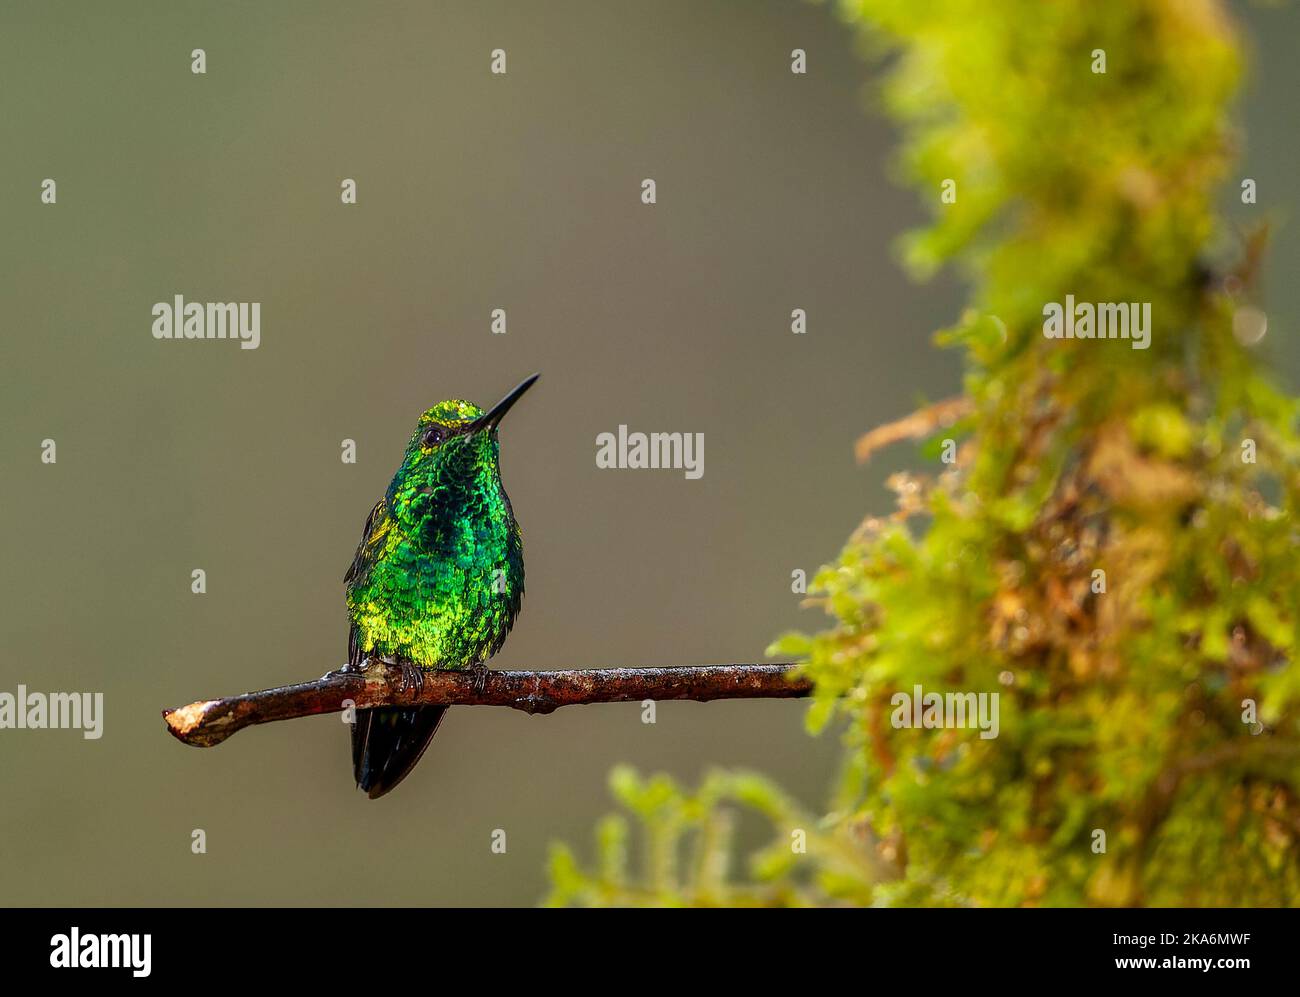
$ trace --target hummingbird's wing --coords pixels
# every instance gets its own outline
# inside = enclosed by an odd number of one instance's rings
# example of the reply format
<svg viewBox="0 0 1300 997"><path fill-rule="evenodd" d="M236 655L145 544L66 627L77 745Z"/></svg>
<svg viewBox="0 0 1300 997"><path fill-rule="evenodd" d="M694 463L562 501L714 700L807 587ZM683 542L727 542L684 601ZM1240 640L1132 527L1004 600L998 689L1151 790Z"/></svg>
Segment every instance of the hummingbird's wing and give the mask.
<svg viewBox="0 0 1300 997"><path fill-rule="evenodd" d="M447 708L443 706L409 708L387 707L357 710L352 732L352 757L356 784L373 799L386 794L404 778L419 760L436 731ZM371 509L353 560L343 577L348 589L365 584L394 522L388 513L386 499L382 499ZM355 669L364 657L357 625L354 621L349 632L349 663Z"/></svg>
<svg viewBox="0 0 1300 997"><path fill-rule="evenodd" d="M381 544L392 526L392 519L388 516L386 499L381 498L372 509L367 518L361 539L351 563L344 576L344 583L350 587L356 582L364 580L374 563Z"/></svg>
<svg viewBox="0 0 1300 997"><path fill-rule="evenodd" d="M392 527L392 521L388 514L386 499L380 499L371 510L367 518L360 541L344 577L345 586L350 596L353 586L364 584L377 559L383 541ZM353 621L349 634L349 663L354 669L360 665L362 656L357 625Z"/></svg>

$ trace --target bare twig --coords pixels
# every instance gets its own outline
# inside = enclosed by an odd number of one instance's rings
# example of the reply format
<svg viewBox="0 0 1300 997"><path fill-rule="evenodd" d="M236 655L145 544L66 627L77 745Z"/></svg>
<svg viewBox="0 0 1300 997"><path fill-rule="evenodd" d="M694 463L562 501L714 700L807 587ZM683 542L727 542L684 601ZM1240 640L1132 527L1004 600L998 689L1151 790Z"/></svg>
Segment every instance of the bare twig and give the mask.
<svg viewBox="0 0 1300 997"><path fill-rule="evenodd" d="M942 428L946 428L974 412L973 402L966 396L957 396L930 405L896 421L879 426L858 438L855 447L855 454L859 463L864 463L878 450L893 443L928 436Z"/></svg>
<svg viewBox="0 0 1300 997"><path fill-rule="evenodd" d="M162 711L170 733L186 744L203 747L216 745L246 726L342 711L350 705L356 708L450 704L505 706L531 713L549 713L562 706L613 702L681 700L707 701L748 698L795 698L810 695L811 681L791 676L792 664L739 664L663 667L578 669L547 671L489 671L479 682L470 671L425 671L420 687L404 684L401 669L377 661L361 672L331 671L315 681L207 701Z"/></svg>

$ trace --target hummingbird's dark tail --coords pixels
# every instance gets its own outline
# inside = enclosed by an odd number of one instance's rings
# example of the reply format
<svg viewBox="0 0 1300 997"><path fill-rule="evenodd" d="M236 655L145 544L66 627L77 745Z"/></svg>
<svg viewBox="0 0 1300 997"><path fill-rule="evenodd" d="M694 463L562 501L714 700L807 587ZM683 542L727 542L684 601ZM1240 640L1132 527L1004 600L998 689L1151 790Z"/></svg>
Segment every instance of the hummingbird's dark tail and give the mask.
<svg viewBox="0 0 1300 997"><path fill-rule="evenodd" d="M410 771L420 759L437 729L446 711L446 706L413 707L383 707L357 711L352 734L352 749L354 774L357 786L368 793L369 798L375 799L392 790Z"/></svg>

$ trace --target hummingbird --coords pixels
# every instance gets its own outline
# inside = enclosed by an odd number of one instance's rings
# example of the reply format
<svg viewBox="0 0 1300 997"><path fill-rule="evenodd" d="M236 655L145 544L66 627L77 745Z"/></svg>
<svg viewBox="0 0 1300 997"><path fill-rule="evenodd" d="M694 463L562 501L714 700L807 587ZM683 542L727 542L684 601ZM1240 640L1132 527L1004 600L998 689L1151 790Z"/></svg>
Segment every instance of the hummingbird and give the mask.
<svg viewBox="0 0 1300 997"><path fill-rule="evenodd" d="M486 674L486 661L501 648L517 616L525 590L521 533L500 477L498 427L502 418L540 376L534 373L486 412L464 400L441 401L422 414L385 495L371 509L353 560L344 577L350 622L348 670L359 671L375 658L401 667L404 682L422 685L424 671L472 669L481 680ZM447 706L358 709L352 731L352 756L355 782L373 800L392 790L414 768L440 724Z"/></svg>

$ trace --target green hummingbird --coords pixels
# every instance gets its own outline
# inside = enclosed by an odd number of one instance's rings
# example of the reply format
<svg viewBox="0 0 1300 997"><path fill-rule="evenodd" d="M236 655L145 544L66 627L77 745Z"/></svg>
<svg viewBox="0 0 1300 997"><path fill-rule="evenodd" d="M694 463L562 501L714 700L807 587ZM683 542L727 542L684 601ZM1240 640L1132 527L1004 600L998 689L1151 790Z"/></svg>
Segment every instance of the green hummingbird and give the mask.
<svg viewBox="0 0 1300 997"><path fill-rule="evenodd" d="M420 685L424 671L468 668L485 675L487 659L501 647L518 613L525 590L521 533L500 478L498 425L503 417L540 376L534 373L487 412L464 400L444 400L422 414L388 489L369 514L359 546L344 579L350 622L348 670L361 670L369 658L400 665L406 680ZM446 706L382 707L358 711L351 735L355 783L373 799L391 791L418 762L446 712Z"/></svg>

